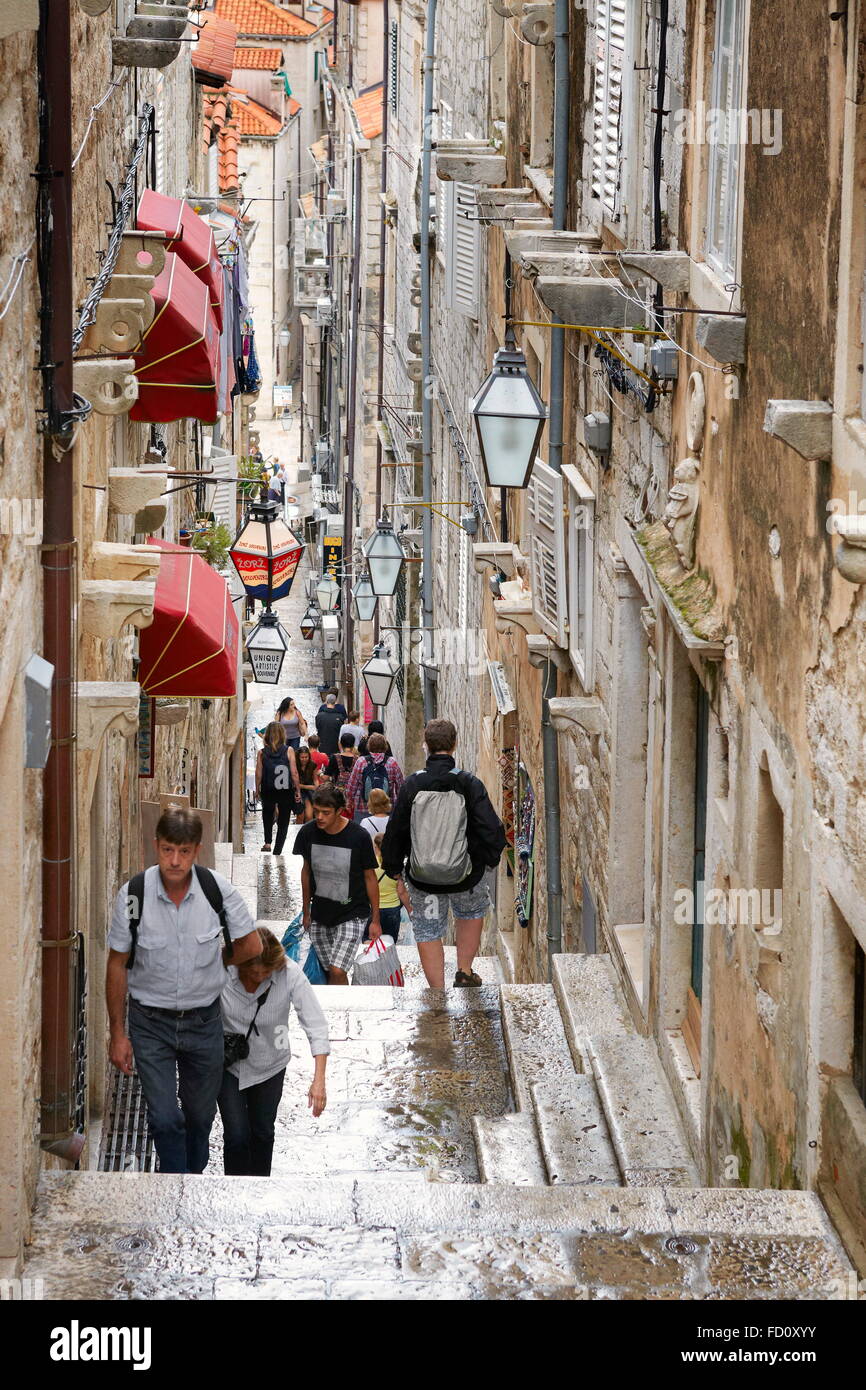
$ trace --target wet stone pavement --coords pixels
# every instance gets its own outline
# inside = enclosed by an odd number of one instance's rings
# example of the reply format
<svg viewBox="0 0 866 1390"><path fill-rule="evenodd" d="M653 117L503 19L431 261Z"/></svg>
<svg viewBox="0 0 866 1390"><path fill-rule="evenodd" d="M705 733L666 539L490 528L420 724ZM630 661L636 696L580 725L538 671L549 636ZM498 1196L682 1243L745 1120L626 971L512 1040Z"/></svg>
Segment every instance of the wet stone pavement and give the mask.
<svg viewBox="0 0 866 1390"><path fill-rule="evenodd" d="M352 1300L843 1299L850 1296L852 1272L821 1204L813 1194L674 1186L662 1167L655 1185L567 1185L545 1172L538 1149L534 1164L523 1161L519 1138L534 1130L532 1084L539 1081L557 1094L578 1082L552 994L542 986L526 1000L502 990L498 961L479 961L484 986L474 990L427 991L412 942L400 946L406 988L318 988L332 1037L325 1115L314 1121L305 1100L313 1069L306 1039L293 1018L290 1036L292 1055L279 1114L271 1179L223 1177L219 1119L212 1134L211 1164L201 1177L129 1172L44 1173L40 1181L24 1276L43 1279L46 1299ZM280 931L300 908L299 860L291 854L294 827L282 857L263 855L259 815L246 826L244 855L222 854L259 919ZM274 690L252 687L248 747L283 695L292 693L309 720L318 706L316 654L298 640L287 661L287 683ZM481 1182L476 1147L483 1124L508 1115L511 1169L493 1181ZM297 632L301 587L280 609L286 627Z"/></svg>

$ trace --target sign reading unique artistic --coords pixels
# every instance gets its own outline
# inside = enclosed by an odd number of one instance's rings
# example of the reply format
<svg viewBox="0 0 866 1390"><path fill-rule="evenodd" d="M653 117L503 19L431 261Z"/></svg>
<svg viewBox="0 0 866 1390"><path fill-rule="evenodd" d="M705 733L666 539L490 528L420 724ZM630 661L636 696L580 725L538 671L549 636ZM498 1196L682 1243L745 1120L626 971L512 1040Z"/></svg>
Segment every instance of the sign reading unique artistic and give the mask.
<svg viewBox="0 0 866 1390"><path fill-rule="evenodd" d="M276 650L267 650L259 649L249 652L251 662L256 682L274 684L278 682L285 653L286 652L281 648Z"/></svg>
<svg viewBox="0 0 866 1390"><path fill-rule="evenodd" d="M151 778L154 774L155 720L155 699L143 693L140 696L139 712L138 751L139 766L138 775L141 778Z"/></svg>

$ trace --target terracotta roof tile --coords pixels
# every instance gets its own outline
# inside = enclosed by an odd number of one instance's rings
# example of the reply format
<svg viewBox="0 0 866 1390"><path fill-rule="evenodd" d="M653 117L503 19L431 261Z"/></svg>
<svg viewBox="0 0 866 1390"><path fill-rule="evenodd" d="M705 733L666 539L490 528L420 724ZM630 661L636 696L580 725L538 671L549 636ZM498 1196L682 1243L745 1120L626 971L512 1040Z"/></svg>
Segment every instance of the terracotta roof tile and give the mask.
<svg viewBox="0 0 866 1390"><path fill-rule="evenodd" d="M234 55L234 70L248 70L259 69L269 71L274 71L283 65L283 53L281 48L254 48L236 47Z"/></svg>
<svg viewBox="0 0 866 1390"><path fill-rule="evenodd" d="M279 135L284 126L281 120L239 88L233 87L229 89L232 97L232 107L233 119L237 124L241 136L249 136L258 137ZM287 101L287 115L294 116L301 108L300 103L290 96Z"/></svg>
<svg viewBox="0 0 866 1390"><path fill-rule="evenodd" d="M317 31L318 26L281 8L267 0L216 0L216 14L236 25L239 32L244 35L283 36L304 37Z"/></svg>
<svg viewBox="0 0 866 1390"><path fill-rule="evenodd" d="M240 133L236 122L233 117L220 131L218 137L218 167L219 191L223 193L236 192L239 188L239 177L238 154L240 143Z"/></svg>
<svg viewBox="0 0 866 1390"><path fill-rule="evenodd" d="M373 139L382 134L383 126L383 85L379 84L354 100L352 104L355 111L362 134L367 139Z"/></svg>
<svg viewBox="0 0 866 1390"><path fill-rule="evenodd" d="M213 86L220 86L231 79L238 30L233 24L209 12L199 33L198 41L192 46L191 59L197 82Z"/></svg>

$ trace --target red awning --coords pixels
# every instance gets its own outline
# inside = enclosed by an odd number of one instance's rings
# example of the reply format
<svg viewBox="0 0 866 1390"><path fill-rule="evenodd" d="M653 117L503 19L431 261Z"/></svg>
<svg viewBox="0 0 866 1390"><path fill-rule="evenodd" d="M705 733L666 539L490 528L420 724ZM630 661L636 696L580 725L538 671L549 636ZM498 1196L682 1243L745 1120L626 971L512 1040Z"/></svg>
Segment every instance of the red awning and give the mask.
<svg viewBox="0 0 866 1390"><path fill-rule="evenodd" d="M163 696L211 698L230 697L237 695L239 626L226 582L196 551L164 541L149 541L163 552L156 588L153 624L140 632L139 642L140 664L137 679L148 696Z"/></svg>
<svg viewBox="0 0 866 1390"><path fill-rule="evenodd" d="M137 229L164 232L167 238L167 249L179 255L185 264L208 286L211 304L219 330L223 329L223 275L212 229L187 203L146 188L140 200L137 215Z"/></svg>
<svg viewBox="0 0 866 1390"><path fill-rule="evenodd" d="M213 423L218 417L219 357L220 337L209 304L207 287L187 267L177 255L168 252L163 270L154 282L152 293L156 306L154 320L145 333L139 353L134 354L140 394L130 413L131 419L153 423L163 423L188 418Z"/></svg>

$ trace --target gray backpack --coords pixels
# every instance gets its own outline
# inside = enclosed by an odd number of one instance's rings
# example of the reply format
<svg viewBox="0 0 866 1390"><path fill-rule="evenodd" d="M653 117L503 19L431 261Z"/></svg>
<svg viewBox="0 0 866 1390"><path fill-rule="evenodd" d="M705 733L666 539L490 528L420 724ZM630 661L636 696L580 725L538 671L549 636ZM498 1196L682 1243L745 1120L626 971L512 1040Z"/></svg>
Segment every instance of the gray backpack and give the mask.
<svg viewBox="0 0 866 1390"><path fill-rule="evenodd" d="M418 791L412 802L410 822L412 848L409 863L409 875L417 881L446 888L460 883L471 873L472 864L468 846L466 798L462 790L442 785L444 778L438 778L439 786ZM454 768L446 776L453 776L460 770Z"/></svg>

